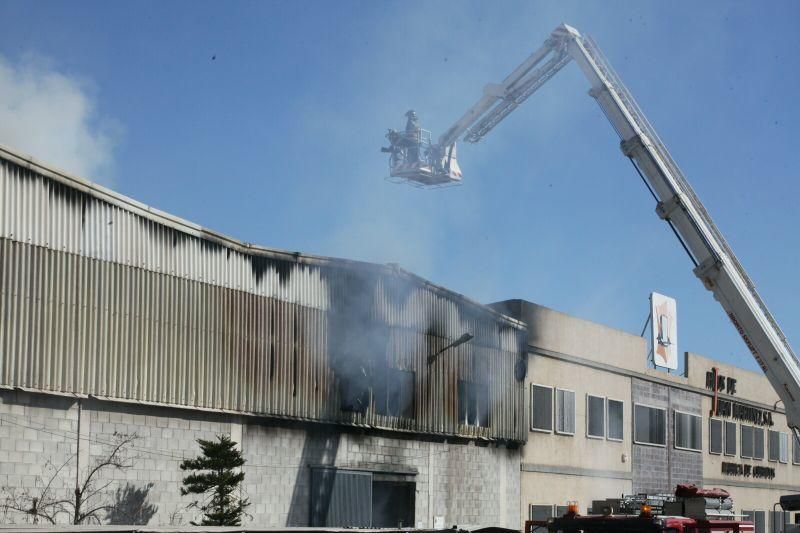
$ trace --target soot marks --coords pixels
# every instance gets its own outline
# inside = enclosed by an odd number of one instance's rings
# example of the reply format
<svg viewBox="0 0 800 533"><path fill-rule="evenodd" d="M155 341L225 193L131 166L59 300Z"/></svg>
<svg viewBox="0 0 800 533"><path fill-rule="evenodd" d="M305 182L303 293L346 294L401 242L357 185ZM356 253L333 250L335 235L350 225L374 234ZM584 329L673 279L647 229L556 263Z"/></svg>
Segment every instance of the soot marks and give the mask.
<svg viewBox="0 0 800 533"><path fill-rule="evenodd" d="M300 343L299 332L299 324L300 318L297 306L295 306L293 325L293 375L292 392L293 396L297 396L298 375L299 357L298 352Z"/></svg>
<svg viewBox="0 0 800 533"><path fill-rule="evenodd" d="M270 259L266 257L262 256L250 256L250 260L251 270L254 277L257 283L260 283L263 278L270 268L272 263Z"/></svg>
<svg viewBox="0 0 800 533"><path fill-rule="evenodd" d="M275 375L276 363L275 342L274 339L270 347L270 381L274 381Z"/></svg>
<svg viewBox="0 0 800 533"><path fill-rule="evenodd" d="M75 208L77 208L83 197L86 196L85 193L78 191L59 182L49 181L48 191L50 200L57 199Z"/></svg>
<svg viewBox="0 0 800 533"><path fill-rule="evenodd" d="M183 245L192 242L196 242L203 251L221 253L223 249L230 249L227 247L217 242L210 237L206 235L201 231L199 236L192 235L175 229L171 229L173 236L173 246Z"/></svg>
<svg viewBox="0 0 800 533"><path fill-rule="evenodd" d="M296 261L283 259L274 258L262 255L250 255L249 260L251 267L251 271L257 283L260 283L266 274L271 271L277 272L279 282L281 286L285 286L289 282L292 273L295 269L300 268L300 264Z"/></svg>
<svg viewBox="0 0 800 533"><path fill-rule="evenodd" d="M221 253L223 249L230 251L230 248L219 243L207 236L201 231L199 236L190 234L174 228L165 225L157 221L141 216L136 216L137 223L141 232L145 233L149 236L151 241L166 244L174 248L196 242L199 247L204 251Z"/></svg>
<svg viewBox="0 0 800 533"><path fill-rule="evenodd" d="M386 357L389 336L387 325L375 320L375 302L380 277L376 270L358 265L354 267L324 270L331 292L331 309L328 314L329 326L329 343L332 366L339 383L342 410L363 413L369 408L371 398L372 374L375 357Z"/></svg>
<svg viewBox="0 0 800 533"><path fill-rule="evenodd" d="M83 229L85 226L86 221L87 201L87 197L84 195L81 200L81 228Z"/></svg>
<svg viewBox="0 0 800 533"><path fill-rule="evenodd" d="M391 304L397 307L403 307L414 293L418 286L406 278L398 275L386 275L381 278L381 282L384 288L384 291Z"/></svg>
<svg viewBox="0 0 800 533"><path fill-rule="evenodd" d="M274 267L278 275L280 285L283 286L289 281L292 270L299 266L297 261L279 260L273 260Z"/></svg>
<svg viewBox="0 0 800 533"><path fill-rule="evenodd" d="M271 342L270 347L270 381L274 381L275 376L276 364L276 345L277 341L276 320L276 312L274 308L270 314L270 338Z"/></svg>
<svg viewBox="0 0 800 533"><path fill-rule="evenodd" d="M369 319L372 315L379 278L379 274L374 267L357 265L333 266L321 269L320 273L330 292L332 310L347 315L355 315L360 320Z"/></svg>

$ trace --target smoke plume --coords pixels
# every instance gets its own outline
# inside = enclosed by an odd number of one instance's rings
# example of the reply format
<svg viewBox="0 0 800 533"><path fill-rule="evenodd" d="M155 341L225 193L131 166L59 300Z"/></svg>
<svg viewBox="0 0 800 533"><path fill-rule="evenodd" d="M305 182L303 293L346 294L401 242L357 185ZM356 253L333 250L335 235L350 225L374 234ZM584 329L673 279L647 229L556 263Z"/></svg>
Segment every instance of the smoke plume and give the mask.
<svg viewBox="0 0 800 533"><path fill-rule="evenodd" d="M0 144L19 150L73 174L106 184L110 184L110 174L113 161L113 152L119 133L119 126L97 116L95 100L85 82L56 70L46 60L28 55L15 64L0 54Z"/></svg>

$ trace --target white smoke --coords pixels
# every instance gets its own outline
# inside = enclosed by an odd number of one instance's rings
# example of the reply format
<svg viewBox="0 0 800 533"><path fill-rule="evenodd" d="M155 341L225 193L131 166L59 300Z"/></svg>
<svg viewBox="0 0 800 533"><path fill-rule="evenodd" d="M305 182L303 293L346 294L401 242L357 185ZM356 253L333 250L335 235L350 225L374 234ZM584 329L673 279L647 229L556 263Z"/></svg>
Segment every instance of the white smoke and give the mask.
<svg viewBox="0 0 800 533"><path fill-rule="evenodd" d="M113 150L119 137L119 127L109 120L98 118L93 97L84 81L57 71L46 61L38 57L27 56L14 65L0 54L0 144L22 151L45 163L51 164L69 173L110 185L113 160Z"/></svg>

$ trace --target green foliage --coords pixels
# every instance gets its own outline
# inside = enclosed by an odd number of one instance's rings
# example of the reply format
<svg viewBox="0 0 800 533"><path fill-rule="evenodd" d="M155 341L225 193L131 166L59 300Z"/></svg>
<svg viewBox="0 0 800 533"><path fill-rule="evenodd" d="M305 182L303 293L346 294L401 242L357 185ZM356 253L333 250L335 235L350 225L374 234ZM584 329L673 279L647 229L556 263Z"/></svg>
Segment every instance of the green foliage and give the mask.
<svg viewBox="0 0 800 533"><path fill-rule="evenodd" d="M249 504L248 499L242 499L235 494L244 479L244 472L238 469L246 463L235 443L226 435L219 435L216 441L197 439L203 454L194 459L184 460L179 467L183 470L193 471L183 479L182 495L203 495L205 499L191 504L203 512L203 518L199 525L192 521L192 525L228 526L239 526L245 509Z"/></svg>

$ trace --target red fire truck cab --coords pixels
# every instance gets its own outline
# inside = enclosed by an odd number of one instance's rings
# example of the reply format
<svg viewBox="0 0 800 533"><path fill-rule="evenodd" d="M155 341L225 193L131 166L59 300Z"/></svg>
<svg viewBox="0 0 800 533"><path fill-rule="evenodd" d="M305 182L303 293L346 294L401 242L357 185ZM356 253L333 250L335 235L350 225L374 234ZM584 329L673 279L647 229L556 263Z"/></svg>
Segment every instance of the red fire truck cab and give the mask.
<svg viewBox="0 0 800 533"><path fill-rule="evenodd" d="M592 516L566 515L546 521L526 521L524 533L705 533L720 532L743 533L754 533L753 523L748 521L722 520L705 520L676 516L654 516L643 513L639 516L631 515L602 515Z"/></svg>

